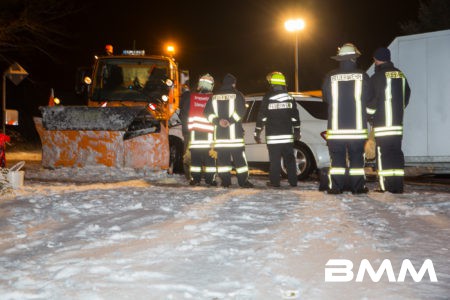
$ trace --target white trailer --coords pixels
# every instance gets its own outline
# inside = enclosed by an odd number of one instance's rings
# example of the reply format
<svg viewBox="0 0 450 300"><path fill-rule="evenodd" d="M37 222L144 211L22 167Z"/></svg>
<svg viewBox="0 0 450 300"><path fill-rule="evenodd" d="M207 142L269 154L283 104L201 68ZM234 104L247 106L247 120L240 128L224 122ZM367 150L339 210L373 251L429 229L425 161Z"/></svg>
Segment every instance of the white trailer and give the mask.
<svg viewBox="0 0 450 300"><path fill-rule="evenodd" d="M398 37L393 40L389 47L391 54L391 59L396 67L403 71L407 78L411 88L411 96L409 104L405 111L404 126L403 151L405 155L406 175L412 175L430 173L450 173L450 30L439 31ZM373 74L373 64L368 71L369 75Z"/></svg>

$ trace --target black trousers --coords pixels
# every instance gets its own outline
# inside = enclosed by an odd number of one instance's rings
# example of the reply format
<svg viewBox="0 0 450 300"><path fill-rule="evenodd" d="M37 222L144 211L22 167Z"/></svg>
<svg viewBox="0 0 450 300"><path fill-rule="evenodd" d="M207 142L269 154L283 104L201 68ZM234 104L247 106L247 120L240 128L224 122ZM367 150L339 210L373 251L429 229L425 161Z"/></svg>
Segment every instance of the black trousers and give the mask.
<svg viewBox="0 0 450 300"><path fill-rule="evenodd" d="M284 163L287 171L288 177L288 181L291 186L296 186L298 181L296 171L296 164L293 145L292 143L284 143L282 144L268 144L267 146L269 154L270 168L269 179L272 185L276 186L280 185L281 165L281 159L283 156Z"/></svg>
<svg viewBox="0 0 450 300"><path fill-rule="evenodd" d="M401 147L402 141L402 136L398 135L391 136L376 137L377 153L377 169L380 187L384 191L388 191L394 193L402 193L404 185L404 155Z"/></svg>
<svg viewBox="0 0 450 300"><path fill-rule="evenodd" d="M329 172L330 181L329 184L329 189L335 189L342 191L349 189L353 192L358 192L365 188L364 161L364 148L365 140L355 139L344 140L328 140L328 146L331 162L331 166Z"/></svg>
<svg viewBox="0 0 450 300"><path fill-rule="evenodd" d="M209 153L210 148L190 148L191 155L190 174L193 181L197 182L201 181L202 174L202 170L204 170L204 176L206 184L211 184L215 178L216 170L215 159L210 156Z"/></svg>
<svg viewBox="0 0 450 300"><path fill-rule="evenodd" d="M241 146L237 147L230 147L216 148L218 155L217 162L218 174L222 182L222 186L227 186L231 185L231 171L234 165L237 174L238 184L241 186L247 182L249 174L248 169L248 165L247 160L245 154L245 148Z"/></svg>

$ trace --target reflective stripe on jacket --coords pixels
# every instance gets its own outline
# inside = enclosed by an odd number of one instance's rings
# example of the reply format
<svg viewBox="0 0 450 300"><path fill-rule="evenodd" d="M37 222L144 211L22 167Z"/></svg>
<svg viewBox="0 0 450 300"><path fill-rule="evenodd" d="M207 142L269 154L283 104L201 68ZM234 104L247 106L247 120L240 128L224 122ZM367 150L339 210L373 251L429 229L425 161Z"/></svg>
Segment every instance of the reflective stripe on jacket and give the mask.
<svg viewBox="0 0 450 300"><path fill-rule="evenodd" d="M328 116L327 139L367 139L368 135L367 127L366 104L372 93L372 89L370 84L368 75L362 70L357 69L355 62L349 61L342 61L339 69L333 71L328 74L325 79L322 88L324 102L328 102Z"/></svg>
<svg viewBox="0 0 450 300"><path fill-rule="evenodd" d="M284 87L273 87L273 91L267 93L263 98L259 111L256 124L256 130L261 131L265 127L266 140L267 144L271 144L294 143L293 129L300 129L300 120L296 102L292 96L287 93Z"/></svg>
<svg viewBox="0 0 450 300"><path fill-rule="evenodd" d="M407 80L404 74L394 66L392 62L387 62L375 67L375 74L370 79L375 91L373 98L367 103L367 112L369 115L373 115L375 135L376 137L393 135L403 135L403 120L404 110L408 104L411 91Z"/></svg>
<svg viewBox="0 0 450 300"><path fill-rule="evenodd" d="M208 121L214 124L214 130L215 148L238 147L244 147L244 133L241 121L246 111L245 104L245 100L242 94L233 88L229 87L220 90L210 98L205 108L204 114ZM230 125L226 127L219 126L219 122L222 118L228 121Z"/></svg>

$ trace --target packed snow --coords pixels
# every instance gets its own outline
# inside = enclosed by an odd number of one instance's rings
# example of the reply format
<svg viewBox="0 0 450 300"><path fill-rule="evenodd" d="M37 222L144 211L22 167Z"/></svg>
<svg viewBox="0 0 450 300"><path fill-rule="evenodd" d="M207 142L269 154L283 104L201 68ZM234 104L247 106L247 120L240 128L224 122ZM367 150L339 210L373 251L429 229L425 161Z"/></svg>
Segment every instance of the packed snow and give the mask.
<svg viewBox="0 0 450 300"><path fill-rule="evenodd" d="M25 167L25 185L0 199L0 299L283 299L450 299L450 186L440 186L431 191L427 186L407 185L403 195L371 192L366 195L331 195L318 191L318 182L313 180L300 183L299 187L278 189L265 189L266 175L251 175L257 189L240 189L235 182L233 188L190 187L182 175L106 168L62 169L50 170L41 168L39 164L28 161ZM361 260L368 259L376 271L384 259L390 259L397 278L403 259L410 259L417 272L427 258L432 261L438 282L432 282L427 271L418 283L408 274L404 282L389 282L386 274L376 283L366 273L363 282L350 281L337 283L325 282L325 266L329 259L346 259L353 262L353 272L356 277ZM372 190L377 186L372 181L369 186Z"/></svg>

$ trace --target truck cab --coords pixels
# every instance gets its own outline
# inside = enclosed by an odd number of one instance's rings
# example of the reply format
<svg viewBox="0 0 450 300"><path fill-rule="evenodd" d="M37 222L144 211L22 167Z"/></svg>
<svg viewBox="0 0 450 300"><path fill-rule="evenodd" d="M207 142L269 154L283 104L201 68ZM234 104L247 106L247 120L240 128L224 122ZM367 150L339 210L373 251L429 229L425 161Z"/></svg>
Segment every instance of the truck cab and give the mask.
<svg viewBox="0 0 450 300"><path fill-rule="evenodd" d="M179 75L178 66L174 59L166 56L150 55L145 55L145 51L141 50L125 50L119 55L109 55L96 57L93 69L92 78L86 78L87 83L91 84L88 96L88 106L145 106L153 115L158 120L168 120L176 110L178 106L181 88Z"/></svg>

